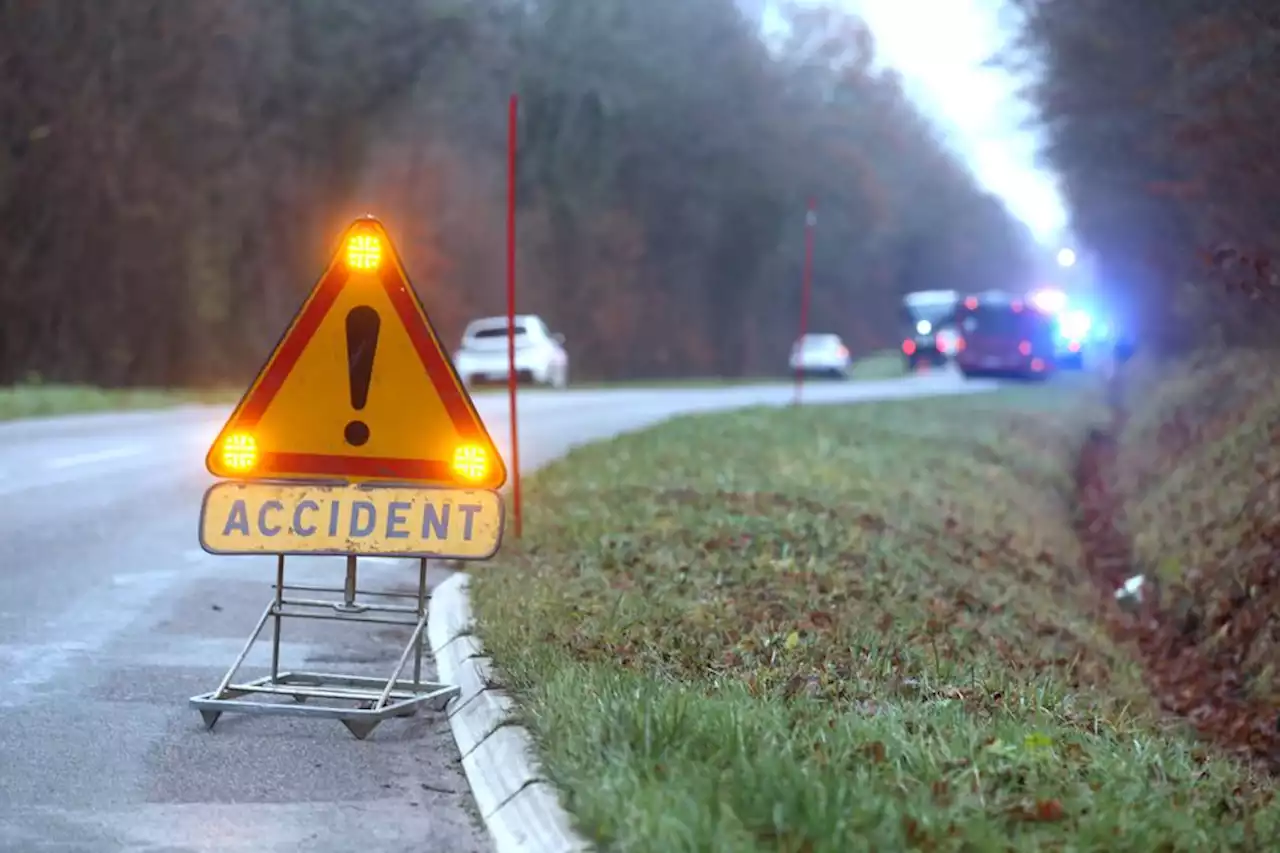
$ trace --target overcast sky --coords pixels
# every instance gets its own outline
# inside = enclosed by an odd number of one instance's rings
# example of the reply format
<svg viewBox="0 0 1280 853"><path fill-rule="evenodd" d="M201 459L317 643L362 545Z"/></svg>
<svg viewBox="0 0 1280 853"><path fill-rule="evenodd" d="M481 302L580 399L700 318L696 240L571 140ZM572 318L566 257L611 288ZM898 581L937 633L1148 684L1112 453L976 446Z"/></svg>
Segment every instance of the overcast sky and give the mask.
<svg viewBox="0 0 1280 853"><path fill-rule="evenodd" d="M1017 93L1021 83L1007 72L983 65L1003 50L1013 36L1003 0L809 0L840 3L863 18L874 31L881 60L901 72L911 97L946 130L953 145L969 162L978 178L1006 201L1011 211L1024 221L1044 244L1065 238L1068 220L1053 176L1037 166L1038 139L1035 131L1025 126L1032 113ZM768 0L738 0L741 5L755 14L771 5ZM777 27L778 19L769 13L765 17Z"/></svg>
<svg viewBox="0 0 1280 853"><path fill-rule="evenodd" d="M915 99L951 131L953 144L968 158L979 179L1004 198L1012 211L1029 225L1037 237L1049 242L1066 228L1066 216L1053 176L1037 166L1038 139L1034 131L1019 126L1033 114L1017 95L1019 81L1003 70L982 67L985 61L1002 51L1013 35L1006 15L1002 17L1003 0L842 0L852 10L859 13L873 29L882 59L902 72Z"/></svg>

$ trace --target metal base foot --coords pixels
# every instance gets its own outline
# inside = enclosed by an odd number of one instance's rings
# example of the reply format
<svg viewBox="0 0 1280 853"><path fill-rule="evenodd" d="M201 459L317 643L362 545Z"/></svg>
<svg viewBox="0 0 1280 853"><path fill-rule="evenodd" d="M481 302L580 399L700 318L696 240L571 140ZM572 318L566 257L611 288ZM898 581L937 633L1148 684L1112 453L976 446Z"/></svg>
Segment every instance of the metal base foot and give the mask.
<svg viewBox="0 0 1280 853"><path fill-rule="evenodd" d="M348 719L343 719L342 722L357 740L364 740L373 730L377 726L379 721L364 722Z"/></svg>

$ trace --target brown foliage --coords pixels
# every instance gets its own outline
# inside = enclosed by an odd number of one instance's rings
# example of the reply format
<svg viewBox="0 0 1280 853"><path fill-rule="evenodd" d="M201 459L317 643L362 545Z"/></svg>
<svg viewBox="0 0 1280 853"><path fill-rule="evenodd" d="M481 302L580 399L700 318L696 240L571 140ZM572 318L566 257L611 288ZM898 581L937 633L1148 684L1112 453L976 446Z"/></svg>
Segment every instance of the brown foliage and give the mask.
<svg viewBox="0 0 1280 853"><path fill-rule="evenodd" d="M567 334L577 376L741 372L781 366L797 323L805 198L821 198L814 304L827 326L860 351L883 343L901 290L999 280L1021 268L1024 238L998 203L983 194L905 99L892 76L873 71L874 43L858 20L829 10L794 10L794 37L771 52L730 0L648 2L365 0L170 2L159 0L0 0L0 346L0 383L35 378L119 385L240 381L252 372L303 295L346 219L364 211L380 215L399 239L418 289L448 339L472 316L502 311L505 101L512 90L521 95L521 309L543 314Z"/></svg>

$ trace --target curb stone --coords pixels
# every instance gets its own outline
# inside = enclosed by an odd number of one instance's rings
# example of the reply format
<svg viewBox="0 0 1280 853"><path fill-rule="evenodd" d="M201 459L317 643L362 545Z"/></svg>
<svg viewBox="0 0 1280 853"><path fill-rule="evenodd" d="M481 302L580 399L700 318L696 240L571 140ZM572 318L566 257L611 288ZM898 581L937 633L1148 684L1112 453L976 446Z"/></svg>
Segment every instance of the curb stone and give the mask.
<svg viewBox="0 0 1280 853"><path fill-rule="evenodd" d="M503 691L489 686L490 664L477 637L471 634L472 618L468 592L469 576L458 572L433 589L429 605L428 642L436 661L439 681L460 686L460 695L445 710L462 758L463 768L480 814L498 853L577 853L594 849L575 832L553 786L539 773L531 740L525 729L504 724L514 703Z"/></svg>

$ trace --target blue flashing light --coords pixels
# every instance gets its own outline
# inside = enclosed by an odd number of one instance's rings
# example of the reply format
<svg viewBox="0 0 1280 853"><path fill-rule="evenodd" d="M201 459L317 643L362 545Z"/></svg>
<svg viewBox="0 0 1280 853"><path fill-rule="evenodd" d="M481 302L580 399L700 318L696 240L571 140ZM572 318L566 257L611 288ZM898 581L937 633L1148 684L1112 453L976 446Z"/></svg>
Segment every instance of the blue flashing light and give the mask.
<svg viewBox="0 0 1280 853"><path fill-rule="evenodd" d="M1061 337L1075 341L1080 341L1087 337L1093 325L1092 319L1086 312L1079 310L1065 311L1059 318L1058 330Z"/></svg>

